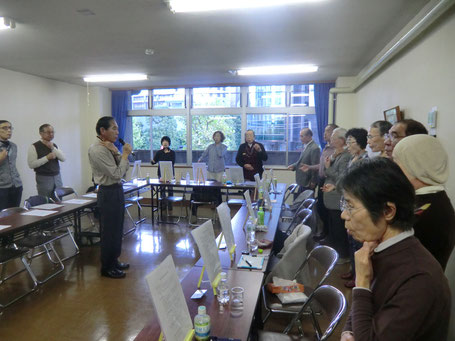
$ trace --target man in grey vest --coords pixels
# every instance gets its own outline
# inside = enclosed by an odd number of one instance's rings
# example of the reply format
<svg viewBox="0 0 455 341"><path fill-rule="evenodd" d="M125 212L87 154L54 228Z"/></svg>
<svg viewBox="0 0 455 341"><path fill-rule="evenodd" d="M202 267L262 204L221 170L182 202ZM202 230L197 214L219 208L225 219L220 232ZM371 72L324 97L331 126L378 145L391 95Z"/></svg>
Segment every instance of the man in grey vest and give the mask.
<svg viewBox="0 0 455 341"><path fill-rule="evenodd" d="M31 145L28 151L28 166L35 171L36 175L37 190L38 194L44 196L56 199L54 196L54 190L59 187L62 187L62 181L60 173L60 168L59 161L65 161L65 156L52 141L54 137L54 128L49 124L44 124L39 127L40 140Z"/></svg>
<svg viewBox="0 0 455 341"><path fill-rule="evenodd" d="M9 141L12 135L13 128L10 122L6 120L0 120L0 210L11 207L17 207L20 205L22 192L23 188L19 173L16 167L17 147L13 142Z"/></svg>
<svg viewBox="0 0 455 341"><path fill-rule="evenodd" d="M299 186L299 190L295 194L295 198L300 193L305 190L310 189L314 190L316 186L317 182L317 172L314 170L309 170L307 166L315 165L319 163L320 153L320 149L318 145L314 142L312 138L313 134L310 128L305 128L300 131L300 138L303 145L303 149L299 159L297 162L288 166L288 169L296 171L296 182Z"/></svg>

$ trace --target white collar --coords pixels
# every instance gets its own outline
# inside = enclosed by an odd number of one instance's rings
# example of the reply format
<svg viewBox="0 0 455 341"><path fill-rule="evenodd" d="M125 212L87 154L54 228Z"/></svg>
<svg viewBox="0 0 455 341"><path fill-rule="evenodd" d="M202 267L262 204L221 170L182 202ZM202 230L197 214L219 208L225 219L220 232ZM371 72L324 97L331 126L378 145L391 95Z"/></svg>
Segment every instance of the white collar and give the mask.
<svg viewBox="0 0 455 341"><path fill-rule="evenodd" d="M395 236L388 239L379 244L374 250L375 253L379 253L403 240L414 235L414 228L410 230L404 231Z"/></svg>
<svg viewBox="0 0 455 341"><path fill-rule="evenodd" d="M440 192L445 190L443 185L432 185L430 186L425 186L420 188L415 191L416 195L421 195L435 193Z"/></svg>

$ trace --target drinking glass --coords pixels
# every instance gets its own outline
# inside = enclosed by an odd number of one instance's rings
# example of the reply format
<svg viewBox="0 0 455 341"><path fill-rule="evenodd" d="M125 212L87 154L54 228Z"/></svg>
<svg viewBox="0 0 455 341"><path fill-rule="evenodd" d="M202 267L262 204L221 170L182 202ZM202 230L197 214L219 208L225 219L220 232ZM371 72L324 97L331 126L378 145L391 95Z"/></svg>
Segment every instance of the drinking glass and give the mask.
<svg viewBox="0 0 455 341"><path fill-rule="evenodd" d="M231 316L235 317L239 317L243 314L244 302L244 289L241 287L233 287L231 290Z"/></svg>

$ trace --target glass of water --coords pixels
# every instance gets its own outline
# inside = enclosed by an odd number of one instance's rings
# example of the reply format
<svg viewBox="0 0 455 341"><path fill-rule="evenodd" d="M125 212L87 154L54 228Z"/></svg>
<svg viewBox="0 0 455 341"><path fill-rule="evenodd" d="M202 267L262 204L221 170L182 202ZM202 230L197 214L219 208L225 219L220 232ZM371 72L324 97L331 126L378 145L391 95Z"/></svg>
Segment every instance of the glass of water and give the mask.
<svg viewBox="0 0 455 341"><path fill-rule="evenodd" d="M244 289L241 287L233 287L231 290L231 306L230 304L231 310L231 316L235 317L239 317L243 314L244 302Z"/></svg>

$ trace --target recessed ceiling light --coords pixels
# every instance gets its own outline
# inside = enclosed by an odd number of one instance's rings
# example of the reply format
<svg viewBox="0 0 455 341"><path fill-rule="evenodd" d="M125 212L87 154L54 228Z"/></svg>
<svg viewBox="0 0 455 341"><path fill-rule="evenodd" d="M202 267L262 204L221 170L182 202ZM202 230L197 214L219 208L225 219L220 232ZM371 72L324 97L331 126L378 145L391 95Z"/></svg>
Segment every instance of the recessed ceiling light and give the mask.
<svg viewBox="0 0 455 341"><path fill-rule="evenodd" d="M5 17L0 17L0 30L9 29L14 29L16 25L15 26L15 21L9 18Z"/></svg>
<svg viewBox="0 0 455 341"><path fill-rule="evenodd" d="M268 66L254 67L244 68L237 70L237 74L242 76L247 75L272 75L287 74L304 73L315 72L318 70L318 66L309 64L299 64L295 65L286 65Z"/></svg>
<svg viewBox="0 0 455 341"><path fill-rule="evenodd" d="M146 74L106 74L104 75L90 75L83 78L85 82L104 82L125 81L129 81L144 80L148 79Z"/></svg>
<svg viewBox="0 0 455 341"><path fill-rule="evenodd" d="M172 12L190 12L207 11L231 9L239 9L263 7L279 6L303 3L308 2L312 2L323 1L321 0L164 0Z"/></svg>
<svg viewBox="0 0 455 341"><path fill-rule="evenodd" d="M148 55L152 55L156 52L152 49L145 49L145 54Z"/></svg>

